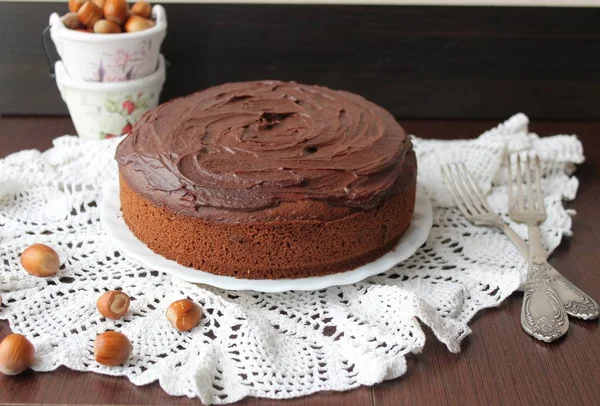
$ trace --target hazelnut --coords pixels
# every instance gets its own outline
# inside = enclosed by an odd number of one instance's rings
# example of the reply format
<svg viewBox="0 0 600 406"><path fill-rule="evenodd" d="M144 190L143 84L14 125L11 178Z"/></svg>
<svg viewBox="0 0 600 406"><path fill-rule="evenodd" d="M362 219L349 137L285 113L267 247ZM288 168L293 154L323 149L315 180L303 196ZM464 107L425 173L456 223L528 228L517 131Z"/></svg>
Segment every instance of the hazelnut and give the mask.
<svg viewBox="0 0 600 406"><path fill-rule="evenodd" d="M79 21L78 14L75 12L70 12L61 17L61 19L65 27L75 30L81 27L81 22Z"/></svg>
<svg viewBox="0 0 600 406"><path fill-rule="evenodd" d="M87 1L78 11L78 18L82 24L89 28L93 27L96 22L102 18L102 11L96 4L91 1Z"/></svg>
<svg viewBox="0 0 600 406"><path fill-rule="evenodd" d="M154 26L154 21L143 18L136 15L132 15L127 21L124 26L126 32L135 32L144 30L150 28Z"/></svg>
<svg viewBox="0 0 600 406"><path fill-rule="evenodd" d="M94 356L96 361L101 364L107 366L114 366L123 365L129 357L133 348L131 343L127 337L119 332L111 331L107 331L107 332L99 334L96 338L94 346Z"/></svg>
<svg viewBox="0 0 600 406"><path fill-rule="evenodd" d="M103 8L104 14L104 18L108 20L112 21L119 25L123 25L129 16L129 7L126 0L106 0Z"/></svg>
<svg viewBox="0 0 600 406"><path fill-rule="evenodd" d="M149 19L151 16L152 11L152 7L148 2L144 1L138 1L132 6L131 10L131 14L139 16L143 18Z"/></svg>
<svg viewBox="0 0 600 406"><path fill-rule="evenodd" d="M55 274L59 271L60 261L58 255L55 250L48 246L43 244L33 244L22 252L21 257L21 263L23 267L29 274L40 277L50 276Z"/></svg>
<svg viewBox="0 0 600 406"><path fill-rule="evenodd" d="M166 312L166 316L169 321L175 328L181 332L188 331L197 326L202 316L202 311L198 305L189 299L184 299L173 302L168 308Z"/></svg>
<svg viewBox="0 0 600 406"><path fill-rule="evenodd" d="M92 0L100 9L104 9L103 8L105 4L106 0Z"/></svg>
<svg viewBox="0 0 600 406"><path fill-rule="evenodd" d="M69 11L74 12L78 12L79 9L84 5L87 0L69 0L68 3L68 5Z"/></svg>
<svg viewBox="0 0 600 406"><path fill-rule="evenodd" d="M94 24L93 31L95 33L101 33L108 34L121 33L122 31L121 26L114 22L109 20L101 19Z"/></svg>
<svg viewBox="0 0 600 406"><path fill-rule="evenodd" d="M28 369L33 364L35 357L35 349L31 342L25 337L19 334L9 334L0 344L0 372L6 375L17 375Z"/></svg>
<svg viewBox="0 0 600 406"><path fill-rule="evenodd" d="M97 308L101 315L107 318L114 319L118 319L124 315L128 311L130 303L130 299L128 295L121 291L116 291L112 290L105 293L97 300Z"/></svg>

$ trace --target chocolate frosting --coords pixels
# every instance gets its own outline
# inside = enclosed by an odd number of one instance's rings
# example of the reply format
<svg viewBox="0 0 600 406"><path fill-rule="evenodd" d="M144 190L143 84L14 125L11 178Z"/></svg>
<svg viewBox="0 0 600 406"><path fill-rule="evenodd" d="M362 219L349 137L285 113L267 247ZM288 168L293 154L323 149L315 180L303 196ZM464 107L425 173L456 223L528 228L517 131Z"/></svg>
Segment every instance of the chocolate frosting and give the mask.
<svg viewBox="0 0 600 406"><path fill-rule="evenodd" d="M271 211L288 202L321 201L332 207L339 206L347 208L346 213L374 208L405 183L400 181L407 154L412 151L412 143L390 113L356 94L290 82L258 81L225 84L170 101L146 113L118 147L116 155L122 176L134 190L160 206L166 206L180 214L220 221L236 221L260 211ZM296 213L293 218L307 218L302 214Z"/></svg>

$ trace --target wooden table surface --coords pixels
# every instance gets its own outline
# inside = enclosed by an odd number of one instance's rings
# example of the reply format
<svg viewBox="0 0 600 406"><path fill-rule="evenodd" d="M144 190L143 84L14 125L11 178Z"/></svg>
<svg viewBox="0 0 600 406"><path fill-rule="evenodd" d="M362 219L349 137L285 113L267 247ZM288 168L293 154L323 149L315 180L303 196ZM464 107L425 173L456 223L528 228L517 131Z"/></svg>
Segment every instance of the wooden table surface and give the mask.
<svg viewBox="0 0 600 406"><path fill-rule="evenodd" d="M598 372L600 357L600 334L597 321L572 321L567 337L560 342L549 345L538 342L526 335L519 327L519 315L522 295L517 293L508 298L500 307L480 312L471 323L473 333L462 343L462 353L452 354L428 332L426 345L421 355L408 356L408 371L403 377L371 387L363 387L343 393L320 393L307 397L283 401L247 399L240 403L246 405L284 405L293 406L330 405L486 405L540 404L553 405L597 405L600 401L600 380ZM577 199L569 205L577 211L573 224L574 237L564 242L551 257L550 262L576 284L600 300L600 217L598 213L600 193L600 122L545 122L532 124L531 129L541 135L561 134L577 134L582 141L587 160L577 171L580 187ZM42 403L47 404L105 404L200 405L197 399L177 398L166 395L156 383L138 388L125 379L71 371L62 368L49 373L28 372L16 377L0 377L0 404ZM0 157L25 148L47 149L54 137L74 131L69 118L13 118L1 117L0 122ZM474 121L401 121L409 132L425 138L470 138L493 126L496 122ZM0 322L0 339L11 331L6 322Z"/></svg>

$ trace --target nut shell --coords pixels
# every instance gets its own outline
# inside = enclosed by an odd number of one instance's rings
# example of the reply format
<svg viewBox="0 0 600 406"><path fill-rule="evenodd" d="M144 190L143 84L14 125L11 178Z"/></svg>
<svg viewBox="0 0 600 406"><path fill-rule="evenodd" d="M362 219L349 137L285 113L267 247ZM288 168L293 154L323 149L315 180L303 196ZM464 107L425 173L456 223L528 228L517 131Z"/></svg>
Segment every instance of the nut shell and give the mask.
<svg viewBox="0 0 600 406"><path fill-rule="evenodd" d="M152 7L149 2L141 1L137 1L131 8L131 14L139 16L143 18L148 19L151 17L152 11Z"/></svg>
<svg viewBox="0 0 600 406"><path fill-rule="evenodd" d="M126 336L120 333L113 331L107 331L107 332L99 334L96 338L94 345L94 356L96 361L101 364L107 366L114 366L123 365L129 357L133 348L132 344Z"/></svg>
<svg viewBox="0 0 600 406"><path fill-rule="evenodd" d="M58 272L60 265L60 260L55 250L48 246L43 244L33 244L22 252L20 260L23 267L28 273L34 276L43 277L52 276Z"/></svg>
<svg viewBox="0 0 600 406"><path fill-rule="evenodd" d="M78 18L82 24L89 28L93 27L95 23L103 17L102 11L96 4L91 1L87 1L78 11Z"/></svg>
<svg viewBox="0 0 600 406"><path fill-rule="evenodd" d="M130 299L128 295L121 291L112 290L105 293L97 300L97 308L101 315L107 318L114 319L118 319L128 312L130 303Z"/></svg>
<svg viewBox="0 0 600 406"><path fill-rule="evenodd" d="M78 12L79 9L84 5L87 0L69 0L68 3L68 5L69 11L74 12Z"/></svg>
<svg viewBox="0 0 600 406"><path fill-rule="evenodd" d="M92 0L100 9L104 9L103 8L105 4L106 0Z"/></svg>
<svg viewBox="0 0 600 406"><path fill-rule="evenodd" d="M34 361L35 357L35 349L32 343L25 337L19 334L9 334L0 344L0 373L7 375L17 375L30 368Z"/></svg>
<svg viewBox="0 0 600 406"><path fill-rule="evenodd" d="M188 299L184 299L173 302L167 309L166 316L169 321L175 328L181 332L188 331L198 325L202 316L202 309L195 303Z"/></svg>
<svg viewBox="0 0 600 406"><path fill-rule="evenodd" d="M104 14L104 18L108 20L112 21L119 25L123 25L127 20L129 16L129 6L125 0L106 0L103 8Z"/></svg>
<svg viewBox="0 0 600 406"><path fill-rule="evenodd" d="M78 17L78 13L74 12L70 12L61 17L61 19L63 23L67 28L75 30L76 29L81 28L81 22L80 22Z"/></svg>
<svg viewBox="0 0 600 406"><path fill-rule="evenodd" d="M101 19L95 23L93 29L94 33L110 34L121 33L122 31L121 26L114 22L109 20Z"/></svg>
<svg viewBox="0 0 600 406"><path fill-rule="evenodd" d="M126 22L124 27L126 32L135 32L145 30L154 26L154 21L146 19L136 15L132 15Z"/></svg>

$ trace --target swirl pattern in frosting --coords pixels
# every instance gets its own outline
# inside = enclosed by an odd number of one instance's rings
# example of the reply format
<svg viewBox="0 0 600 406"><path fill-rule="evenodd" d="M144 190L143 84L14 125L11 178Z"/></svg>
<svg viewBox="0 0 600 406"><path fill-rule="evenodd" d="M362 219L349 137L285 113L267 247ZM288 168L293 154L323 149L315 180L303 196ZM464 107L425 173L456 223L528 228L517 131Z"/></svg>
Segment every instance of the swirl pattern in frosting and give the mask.
<svg viewBox="0 0 600 406"><path fill-rule="evenodd" d="M118 147L116 156L122 176L132 188L155 203L187 215L211 218L211 213L236 212L252 212L270 209L287 202L314 200L358 210L375 208L395 190L404 167L407 153L413 151L410 140L391 114L382 108L355 94L291 82L258 81L225 84L170 101L146 113Z"/></svg>

